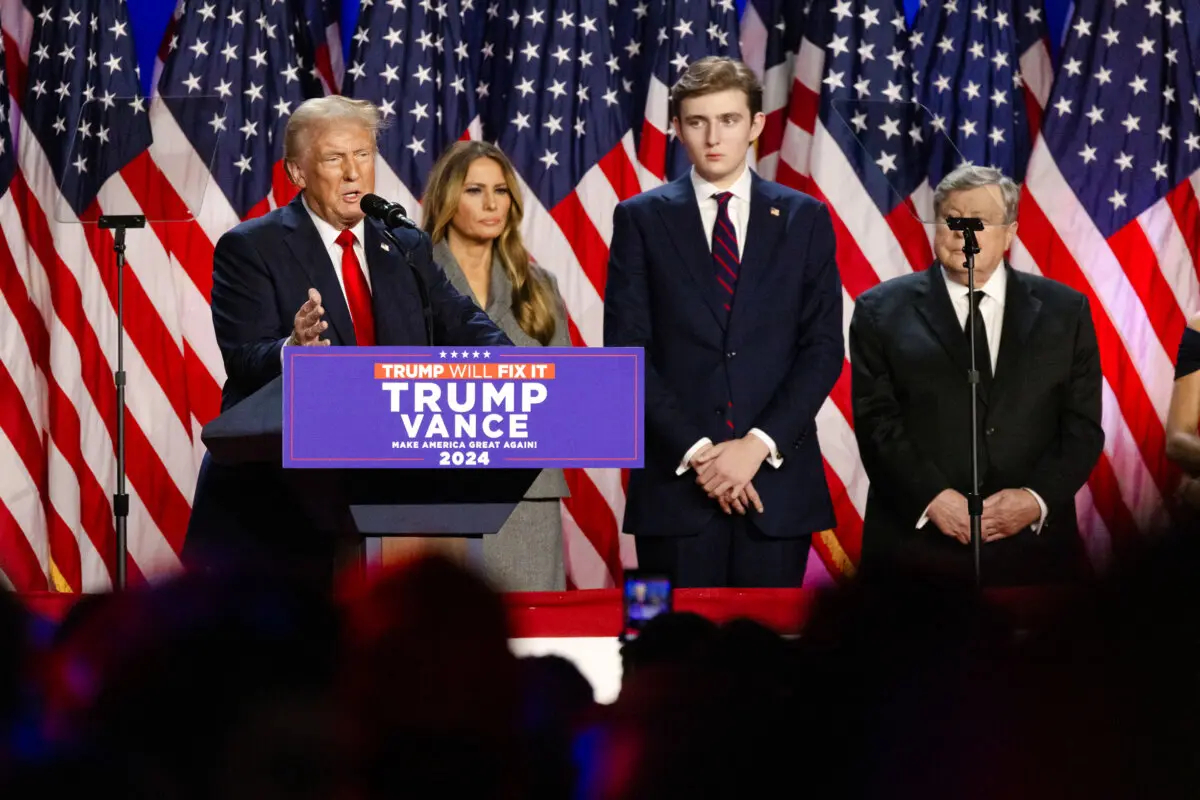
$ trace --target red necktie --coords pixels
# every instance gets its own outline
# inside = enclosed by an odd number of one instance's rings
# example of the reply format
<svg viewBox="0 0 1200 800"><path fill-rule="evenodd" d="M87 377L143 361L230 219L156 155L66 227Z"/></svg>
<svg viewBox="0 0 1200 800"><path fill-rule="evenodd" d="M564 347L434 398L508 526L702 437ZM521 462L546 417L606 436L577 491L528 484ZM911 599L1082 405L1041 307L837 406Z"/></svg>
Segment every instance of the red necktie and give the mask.
<svg viewBox="0 0 1200 800"><path fill-rule="evenodd" d="M339 235L335 242L343 248L342 267L342 276L348 304L355 330L355 336L358 346L374 346L376 342L375 337L375 329L370 292L365 275L354 250L355 237L351 230L345 229Z"/></svg>

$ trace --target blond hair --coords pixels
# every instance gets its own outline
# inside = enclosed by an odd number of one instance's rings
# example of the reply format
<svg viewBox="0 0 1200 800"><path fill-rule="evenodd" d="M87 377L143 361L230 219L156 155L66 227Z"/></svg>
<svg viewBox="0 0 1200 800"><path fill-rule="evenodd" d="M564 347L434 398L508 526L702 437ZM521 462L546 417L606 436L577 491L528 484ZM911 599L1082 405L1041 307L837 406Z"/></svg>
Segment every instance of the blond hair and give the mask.
<svg viewBox="0 0 1200 800"><path fill-rule="evenodd" d="M284 133L283 156L286 163L293 164L301 160L306 153L313 129L337 122L347 122L361 125L371 132L373 138L377 139L379 133L385 126L383 116L375 105L366 100L357 100L337 95L307 99L290 116Z"/></svg>
<svg viewBox="0 0 1200 800"><path fill-rule="evenodd" d="M457 141L444 152L432 169L423 200L423 227L435 244L446 239L450 225L457 212L466 177L471 164L479 158L489 158L501 167L511 200L508 216L503 230L494 243L495 251L512 286L511 307L518 323L525 332L544 346L550 342L556 331L555 305L557 300L553 286L532 265L520 234L520 225L523 218L523 203L515 171L507 156L495 145L482 141Z"/></svg>

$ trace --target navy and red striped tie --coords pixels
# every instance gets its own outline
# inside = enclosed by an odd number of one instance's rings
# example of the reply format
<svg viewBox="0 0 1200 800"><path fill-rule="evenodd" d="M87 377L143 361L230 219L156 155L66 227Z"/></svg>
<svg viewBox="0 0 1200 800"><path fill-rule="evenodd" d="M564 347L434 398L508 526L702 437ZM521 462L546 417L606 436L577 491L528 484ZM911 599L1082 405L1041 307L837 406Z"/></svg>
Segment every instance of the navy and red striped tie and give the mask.
<svg viewBox="0 0 1200 800"><path fill-rule="evenodd" d="M729 203L733 195L729 192L723 192L712 195L719 205L716 221L713 229L711 246L714 272L726 314L730 311L737 283L740 266L737 236L729 212Z"/></svg>
<svg viewBox="0 0 1200 800"><path fill-rule="evenodd" d="M733 196L731 192L722 192L713 195L718 205L717 219L713 229L711 246L713 259L714 273L727 317L730 311L737 284L740 267L740 259L736 232L729 214L729 202ZM728 409L725 416L725 422L729 432L726 436L733 436L734 427L732 402L728 402Z"/></svg>

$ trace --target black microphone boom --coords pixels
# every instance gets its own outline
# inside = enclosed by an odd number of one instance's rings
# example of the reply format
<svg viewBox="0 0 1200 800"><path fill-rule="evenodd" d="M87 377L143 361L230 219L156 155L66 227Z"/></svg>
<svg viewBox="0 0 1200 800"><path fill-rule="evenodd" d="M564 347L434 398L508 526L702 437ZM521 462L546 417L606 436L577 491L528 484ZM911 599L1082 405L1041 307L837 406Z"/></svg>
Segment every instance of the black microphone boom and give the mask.
<svg viewBox="0 0 1200 800"><path fill-rule="evenodd" d="M390 228L402 227L412 229L417 229L417 225L407 214L403 206L397 203L390 202L374 194L365 194L360 201L360 207L366 215L381 221Z"/></svg>
<svg viewBox="0 0 1200 800"><path fill-rule="evenodd" d="M412 275L417 287L422 309L427 344L434 346L434 331L431 305L426 282L413 260L413 255L411 249L402 245L388 229L402 227L416 230L419 238L428 245L429 238L406 213L404 208L400 204L387 201L375 194L365 194L360 201L360 207L365 215L381 221L384 225L383 236L393 244L403 257Z"/></svg>

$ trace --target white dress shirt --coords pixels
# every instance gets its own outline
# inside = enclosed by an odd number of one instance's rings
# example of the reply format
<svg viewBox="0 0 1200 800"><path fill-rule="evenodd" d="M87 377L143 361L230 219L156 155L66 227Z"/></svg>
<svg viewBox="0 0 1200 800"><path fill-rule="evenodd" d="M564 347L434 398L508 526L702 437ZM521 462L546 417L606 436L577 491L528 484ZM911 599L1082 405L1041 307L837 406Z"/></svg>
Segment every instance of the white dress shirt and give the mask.
<svg viewBox="0 0 1200 800"><path fill-rule="evenodd" d="M983 293L978 306L979 313L983 320L986 333L992 371L994 376L1001 338L1007 283L1007 273L1003 265L995 270L987 282L982 286L977 286L977 290ZM960 327L965 329L969 308L969 288L952 280L942 267L943 275L949 295L956 313Z"/></svg>
<svg viewBox="0 0 1200 800"><path fill-rule="evenodd" d="M306 198L302 194L301 201L312 221L330 259L344 298L349 306L342 269L343 247L336 242L340 232L328 222L317 215L308 204ZM367 264L364 247L365 217L350 229L355 237L354 251L357 257L369 289L371 289L371 279ZM290 334L285 340L284 348L291 339ZM322 297L322 305L327 304L328 300ZM281 363L283 358L283 346L280 352Z"/></svg>
<svg viewBox="0 0 1200 800"><path fill-rule="evenodd" d="M305 208L313 222L330 258L344 296L345 296L345 283L342 271L343 248L337 242L340 231L336 229L328 222L317 215L307 203L307 199L302 196L302 202ZM350 229L355 237L354 250L365 277L369 290L371 286L371 281L364 249L365 217Z"/></svg>
<svg viewBox="0 0 1200 800"><path fill-rule="evenodd" d="M728 213L734 227L740 259L743 253L750 212L752 177L750 169L746 165L742 173L728 189L722 190L700 177L693 167L690 176L697 200L708 247L711 253L713 231L719 211L719 205L714 195L726 190L733 195L728 202ZM776 469L784 463L773 439L759 428L752 428L749 432L761 440L768 448L769 453L766 462ZM701 448L712 443L711 439L704 437L696 442L684 455L676 473L683 476L690 468L690 461Z"/></svg>
<svg viewBox="0 0 1200 800"><path fill-rule="evenodd" d="M1003 323L1003 313L1006 299L1007 281L1007 269L1002 263L983 286L977 285L977 291L984 293L978 304L978 312L982 318L986 334L992 372L994 376L997 363ZM946 286L960 326L965 330L970 304L968 287L951 279L943 266L942 271ZM1040 512L1039 520L1033 527L1034 533L1040 533L1048 512L1045 502L1034 490L1024 487L1037 501ZM917 528L923 528L928 521L928 506L917 523Z"/></svg>

